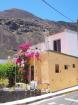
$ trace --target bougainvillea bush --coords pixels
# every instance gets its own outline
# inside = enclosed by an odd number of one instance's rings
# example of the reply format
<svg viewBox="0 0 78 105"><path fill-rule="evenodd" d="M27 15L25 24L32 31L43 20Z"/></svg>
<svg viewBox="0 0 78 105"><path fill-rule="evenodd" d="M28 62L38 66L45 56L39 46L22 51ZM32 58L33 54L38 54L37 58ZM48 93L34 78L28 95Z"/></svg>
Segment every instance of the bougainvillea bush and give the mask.
<svg viewBox="0 0 78 105"><path fill-rule="evenodd" d="M28 83L29 82L28 77L29 79L29 67L30 63L29 65L29 60L34 57L37 57L35 58L39 59L39 52L34 50L31 50L30 47L31 46L30 43L24 43L20 45L19 45L18 49L19 47L19 49L15 55L14 60L15 64L18 65L19 68L18 73L20 75L16 76L18 77L17 80L20 80L20 81ZM21 79L19 79L19 78L20 78Z"/></svg>
<svg viewBox="0 0 78 105"><path fill-rule="evenodd" d="M6 64L0 64L0 80L8 79L9 83L9 86L12 86L16 83L14 82L20 82L29 83L29 75L30 69L29 71L30 62L29 64L30 59L34 57L38 59L39 59L39 52L35 50L31 50L30 48L30 44L28 43L24 43L20 45L19 44L18 50L14 56L12 61L13 61L13 63L11 62ZM15 80L16 77L16 81Z"/></svg>

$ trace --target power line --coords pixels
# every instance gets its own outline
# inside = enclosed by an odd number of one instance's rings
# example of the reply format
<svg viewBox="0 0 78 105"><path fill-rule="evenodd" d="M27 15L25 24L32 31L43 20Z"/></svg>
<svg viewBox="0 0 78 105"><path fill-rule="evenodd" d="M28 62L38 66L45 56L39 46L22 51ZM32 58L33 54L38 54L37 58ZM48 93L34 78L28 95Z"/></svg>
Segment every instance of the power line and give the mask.
<svg viewBox="0 0 78 105"><path fill-rule="evenodd" d="M50 4L46 1L44 0L40 0L43 2L52 9L67 19L73 22L74 22L72 19L66 16L61 12Z"/></svg>

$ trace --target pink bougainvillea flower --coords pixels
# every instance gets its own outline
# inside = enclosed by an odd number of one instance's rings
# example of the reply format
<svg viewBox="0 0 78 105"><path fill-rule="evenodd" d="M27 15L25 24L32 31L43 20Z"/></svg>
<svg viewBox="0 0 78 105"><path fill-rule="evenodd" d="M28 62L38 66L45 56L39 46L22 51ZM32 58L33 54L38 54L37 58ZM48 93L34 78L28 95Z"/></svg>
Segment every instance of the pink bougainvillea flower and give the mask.
<svg viewBox="0 0 78 105"><path fill-rule="evenodd" d="M33 57L33 52L27 52L26 51L25 56L29 58Z"/></svg>
<svg viewBox="0 0 78 105"><path fill-rule="evenodd" d="M36 58L39 59L39 52L36 52L35 55Z"/></svg>
<svg viewBox="0 0 78 105"><path fill-rule="evenodd" d="M15 54L13 57L13 63L16 63L18 58L19 58L18 54Z"/></svg>
<svg viewBox="0 0 78 105"><path fill-rule="evenodd" d="M25 55L26 57L31 58L36 57L38 60L39 56L39 52L36 52L32 51L34 52L30 51L28 52L26 52Z"/></svg>
<svg viewBox="0 0 78 105"><path fill-rule="evenodd" d="M25 53L25 56L29 58L33 57L32 56L32 52L29 48Z"/></svg>
<svg viewBox="0 0 78 105"><path fill-rule="evenodd" d="M21 63L22 59L21 58L17 58L16 61L16 63Z"/></svg>
<svg viewBox="0 0 78 105"><path fill-rule="evenodd" d="M24 43L20 45L19 44L19 48L24 51L27 51L29 49L30 45L30 43Z"/></svg>

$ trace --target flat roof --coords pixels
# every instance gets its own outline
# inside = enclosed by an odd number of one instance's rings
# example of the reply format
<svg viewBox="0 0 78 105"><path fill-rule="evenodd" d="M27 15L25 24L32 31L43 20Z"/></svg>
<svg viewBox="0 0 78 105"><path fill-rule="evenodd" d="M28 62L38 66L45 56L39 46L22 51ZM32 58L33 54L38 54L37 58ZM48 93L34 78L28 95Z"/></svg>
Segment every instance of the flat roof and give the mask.
<svg viewBox="0 0 78 105"><path fill-rule="evenodd" d="M62 55L68 56L71 57L78 58L77 56L75 56L63 53L54 51L52 50L48 50L45 52L51 52L56 53Z"/></svg>

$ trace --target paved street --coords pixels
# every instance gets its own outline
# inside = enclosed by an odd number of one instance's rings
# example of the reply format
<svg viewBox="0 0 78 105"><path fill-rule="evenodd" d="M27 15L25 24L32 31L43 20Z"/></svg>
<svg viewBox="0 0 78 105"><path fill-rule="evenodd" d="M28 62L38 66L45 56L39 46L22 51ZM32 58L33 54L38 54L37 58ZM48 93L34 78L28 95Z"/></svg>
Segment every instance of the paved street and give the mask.
<svg viewBox="0 0 78 105"><path fill-rule="evenodd" d="M28 105L78 105L78 91L73 92L66 94L65 95L57 96L57 97L53 97L53 98L46 99L41 101L38 101L39 102L31 103L31 104L28 104ZM27 105L27 104L26 105Z"/></svg>

